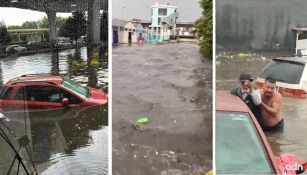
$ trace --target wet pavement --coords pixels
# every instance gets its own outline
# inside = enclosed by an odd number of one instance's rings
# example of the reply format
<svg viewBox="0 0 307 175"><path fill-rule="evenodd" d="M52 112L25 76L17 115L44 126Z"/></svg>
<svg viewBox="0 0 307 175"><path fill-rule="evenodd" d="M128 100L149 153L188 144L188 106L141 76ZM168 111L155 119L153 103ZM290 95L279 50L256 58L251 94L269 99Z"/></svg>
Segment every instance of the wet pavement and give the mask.
<svg viewBox="0 0 307 175"><path fill-rule="evenodd" d="M202 64L198 45L194 44L186 44L181 43L175 44L128 46L122 46L113 48L113 121L113 137L113 175L126 174L198 174L212 169L212 62L207 60ZM149 122L141 127L135 123L141 117L148 117Z"/></svg>
<svg viewBox="0 0 307 175"><path fill-rule="evenodd" d="M299 157L307 160L307 141L306 137L307 129L306 125L307 123L307 100L283 97L282 113L285 120L285 129L283 135L274 135L266 133L269 142L272 148L275 155L280 155L286 153L293 153ZM238 84L238 78L240 74L244 72L252 74L255 79L265 65L273 58L281 56L281 53L269 53L253 54L249 54L245 57L241 57L236 53L218 52L216 60L216 86L217 90L224 90L229 91Z"/></svg>
<svg viewBox="0 0 307 175"><path fill-rule="evenodd" d="M9 121L2 121L0 125L8 136L16 148L18 149L21 144L16 140L25 135L28 137L30 143L20 149L21 155L28 169L32 172L36 171L40 174L48 175L53 174L77 175L80 174L108 174L108 112L107 105L103 106L79 108L74 108L58 110L38 111L10 112L3 112ZM96 66L88 68L84 66L68 64L71 56L74 55L74 49L59 52L59 60L57 65L54 60L57 54L51 53L38 54L29 56L24 56L15 58L11 57L0 60L1 68L1 81L4 85L11 78L25 74L42 73L55 73L66 76L83 85L89 85L107 91L108 87L107 81L108 77L107 67L103 66ZM13 159L15 156L1 137L0 142L0 174L6 174ZM87 48L81 48L81 60L86 62L87 58ZM12 172L17 171L17 161L13 167Z"/></svg>

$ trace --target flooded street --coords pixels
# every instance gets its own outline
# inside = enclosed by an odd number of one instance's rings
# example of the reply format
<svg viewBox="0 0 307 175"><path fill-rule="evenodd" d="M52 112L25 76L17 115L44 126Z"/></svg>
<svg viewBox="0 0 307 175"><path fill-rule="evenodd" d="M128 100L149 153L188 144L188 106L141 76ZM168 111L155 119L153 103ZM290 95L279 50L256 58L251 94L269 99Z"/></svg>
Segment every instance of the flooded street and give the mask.
<svg viewBox="0 0 307 175"><path fill-rule="evenodd" d="M285 129L283 134L279 136L267 134L268 139L275 155L280 155L286 153L292 153L306 160L307 160L307 142L306 138L307 128L306 126L307 122L307 100L298 99L290 98L283 97L282 113L285 120ZM269 63L270 59L279 56L271 53L269 54L249 54L243 58L237 55L239 54L224 53L220 52L221 53L217 53L216 64L216 85L217 91L220 90L230 91L233 88L238 84L238 78L241 72L250 73L256 78L264 66Z"/></svg>
<svg viewBox="0 0 307 175"><path fill-rule="evenodd" d="M6 121L1 120L0 125L13 144L17 149L21 146L20 150L21 156L24 161L27 168L30 172L35 172L45 175L61 174L65 175L92 174L108 174L108 112L107 105L103 106L78 108L70 108L58 110L38 111L10 112L2 112L9 119ZM57 65L54 59L58 54L51 53L46 53L26 56L5 58L0 60L1 68L1 83L5 84L9 79L26 74L47 73L54 73L66 76L84 86L89 85L103 90L107 92L108 88L108 74L107 67L101 66L89 67L69 64L70 57L74 54L74 49L62 51L58 55L59 61ZM15 155L1 137L0 142L0 174L6 174ZM81 58L85 63L87 59L87 48L81 48ZM16 140L25 135L28 139L29 143L24 146L22 142ZM16 160L11 172L16 172L17 168L17 162Z"/></svg>
<svg viewBox="0 0 307 175"><path fill-rule="evenodd" d="M202 64L198 45L182 43L178 44L146 45L122 46L113 48L113 151L113 174L117 175L122 174L198 174L212 170L212 62L207 60ZM147 124L140 126L135 123L141 117L146 117L150 120Z"/></svg>

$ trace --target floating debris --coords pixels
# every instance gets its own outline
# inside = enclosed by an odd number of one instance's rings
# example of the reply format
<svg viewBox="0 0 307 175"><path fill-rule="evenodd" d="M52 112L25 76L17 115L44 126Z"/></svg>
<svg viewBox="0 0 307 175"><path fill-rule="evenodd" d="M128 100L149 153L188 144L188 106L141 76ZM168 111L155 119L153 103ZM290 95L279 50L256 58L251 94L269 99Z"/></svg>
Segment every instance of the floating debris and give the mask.
<svg viewBox="0 0 307 175"><path fill-rule="evenodd" d="M141 118L137 120L137 124L142 125L146 124L150 121L149 120L147 117L142 117L144 118Z"/></svg>
<svg viewBox="0 0 307 175"><path fill-rule="evenodd" d="M237 55L241 58L243 58L247 56L248 55L242 52L241 52Z"/></svg>

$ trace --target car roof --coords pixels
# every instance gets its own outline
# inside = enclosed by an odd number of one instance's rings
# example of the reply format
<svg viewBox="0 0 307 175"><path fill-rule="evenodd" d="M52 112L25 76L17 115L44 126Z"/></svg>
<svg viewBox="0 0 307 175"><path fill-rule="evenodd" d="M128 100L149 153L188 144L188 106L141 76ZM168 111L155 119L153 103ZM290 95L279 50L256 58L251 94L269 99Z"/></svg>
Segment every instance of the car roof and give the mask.
<svg viewBox="0 0 307 175"><path fill-rule="evenodd" d="M279 58L275 58L272 60L283 60L295 62L299 62L304 64L307 63L307 57L281 57Z"/></svg>
<svg viewBox="0 0 307 175"><path fill-rule="evenodd" d="M15 78L12 79L7 82L6 85L12 85L18 83L25 83L34 82L47 83L59 85L62 83L63 77L61 76L46 74L29 74L27 75L23 75L19 77Z"/></svg>
<svg viewBox="0 0 307 175"><path fill-rule="evenodd" d="M249 109L243 101L238 96L232 95L231 96L230 92L221 91L217 91L216 96L216 110L223 111L238 112L242 112L251 113L250 109Z"/></svg>

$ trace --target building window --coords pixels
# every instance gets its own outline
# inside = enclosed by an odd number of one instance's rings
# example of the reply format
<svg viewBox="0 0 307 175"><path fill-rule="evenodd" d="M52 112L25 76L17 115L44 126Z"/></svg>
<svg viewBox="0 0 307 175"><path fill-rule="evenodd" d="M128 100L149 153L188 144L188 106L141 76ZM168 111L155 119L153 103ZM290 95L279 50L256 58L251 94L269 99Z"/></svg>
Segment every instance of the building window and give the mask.
<svg viewBox="0 0 307 175"><path fill-rule="evenodd" d="M128 31L128 29L126 28L123 29L126 31Z"/></svg>
<svg viewBox="0 0 307 175"><path fill-rule="evenodd" d="M158 17L158 25L161 25L161 17Z"/></svg>
<svg viewBox="0 0 307 175"><path fill-rule="evenodd" d="M306 31L302 31L298 36L298 40L300 40L307 39L307 32Z"/></svg>
<svg viewBox="0 0 307 175"><path fill-rule="evenodd" d="M158 15L161 16L166 16L167 14L167 9L165 8L159 8L158 11Z"/></svg>

